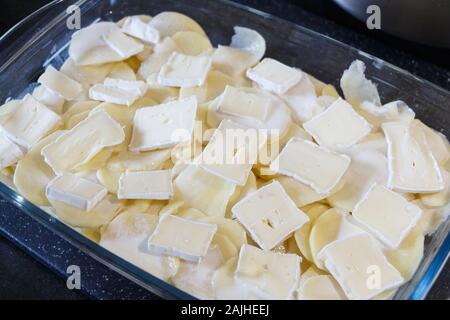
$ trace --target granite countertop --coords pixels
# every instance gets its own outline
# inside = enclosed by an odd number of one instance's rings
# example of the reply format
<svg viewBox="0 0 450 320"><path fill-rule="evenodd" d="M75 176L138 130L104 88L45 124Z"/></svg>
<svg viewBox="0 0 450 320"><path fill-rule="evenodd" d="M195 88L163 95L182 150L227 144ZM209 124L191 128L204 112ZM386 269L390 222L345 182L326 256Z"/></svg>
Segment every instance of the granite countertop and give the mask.
<svg viewBox="0 0 450 320"><path fill-rule="evenodd" d="M48 299L125 298L154 299L156 297L78 250L56 235L42 227L15 207L0 198L0 299ZM392 37L378 31L369 31L363 24L349 16L330 0L238 0L237 2L262 10L325 34L376 56L450 90L450 51L415 44ZM14 1L0 0L0 34L4 32L18 21L49 1L43 0L20 0ZM427 299L450 299L450 264L448 261ZM83 270L82 290L69 291L66 286L65 271L70 264L80 265Z"/></svg>

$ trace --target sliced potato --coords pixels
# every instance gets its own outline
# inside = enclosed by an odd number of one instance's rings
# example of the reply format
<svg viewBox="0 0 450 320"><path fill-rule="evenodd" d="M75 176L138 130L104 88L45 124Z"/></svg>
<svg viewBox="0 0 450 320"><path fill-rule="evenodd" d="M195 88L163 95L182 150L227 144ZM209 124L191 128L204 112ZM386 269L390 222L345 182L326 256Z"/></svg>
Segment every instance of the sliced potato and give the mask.
<svg viewBox="0 0 450 320"><path fill-rule="evenodd" d="M191 220L195 220L207 217L204 213L197 209L193 208L183 208L185 209L181 209L177 214L177 216L187 219Z"/></svg>
<svg viewBox="0 0 450 320"><path fill-rule="evenodd" d="M110 193L117 194L118 190L118 182L120 177L123 172L123 171L116 170L112 170L107 168L100 168L97 172L97 178L101 184L105 186Z"/></svg>
<svg viewBox="0 0 450 320"><path fill-rule="evenodd" d="M266 48L266 43L264 38L256 31L248 28L236 26L234 29L235 34L233 35L232 40L230 46L248 52L254 56L254 64L258 63L262 59L265 54Z"/></svg>
<svg viewBox="0 0 450 320"><path fill-rule="evenodd" d="M127 63L123 62L119 62L115 64L114 64L111 69L108 75L109 78L119 79L131 81L135 81L136 80L136 76L134 71Z"/></svg>
<svg viewBox="0 0 450 320"><path fill-rule="evenodd" d="M306 279L301 281L298 293L298 298L301 300L347 300L347 298L340 286L334 278L330 275L319 275L315 276L311 276Z"/></svg>
<svg viewBox="0 0 450 320"><path fill-rule="evenodd" d="M161 38L170 37L181 31L190 31L195 32L201 35L206 36L205 32L202 28L196 21L189 17L183 14L177 12L173 12L165 11L167 12L162 12L153 17L149 23L153 27L159 31Z"/></svg>
<svg viewBox="0 0 450 320"><path fill-rule="evenodd" d="M46 185L56 176L51 168L45 161L41 153L42 148L54 141L64 133L64 131L57 131L43 139L32 148L17 164L14 176L14 184L18 191L26 198L33 203L39 206L48 206L49 204L45 193Z"/></svg>
<svg viewBox="0 0 450 320"><path fill-rule="evenodd" d="M225 235L221 233L216 233L213 238L212 243L213 245L217 245L220 249L220 251L225 260L235 257L239 254L239 248L234 245L230 238Z"/></svg>
<svg viewBox="0 0 450 320"><path fill-rule="evenodd" d="M226 217L231 219L232 215L232 207L238 202L251 193L256 191L257 189L256 178L252 171L250 173L247 180L245 185L243 186L237 186L232 196L231 197L227 206L226 213Z"/></svg>
<svg viewBox="0 0 450 320"><path fill-rule="evenodd" d="M190 31L179 31L172 36L172 40L175 42L181 53L188 55L196 56L211 51L213 48L210 41L207 37L196 32Z"/></svg>
<svg viewBox="0 0 450 320"><path fill-rule="evenodd" d="M62 117L65 124L65 126L67 126L67 122L72 116L88 111L90 111L100 104L101 103L97 101L87 100L88 101L83 101L77 102L70 106L66 112L64 113Z"/></svg>
<svg viewBox="0 0 450 320"><path fill-rule="evenodd" d="M247 243L247 237L246 232L244 228L240 223L235 220L217 217L205 217L197 220L207 223L216 224L218 228L217 233L220 233L226 235L239 250L242 245Z"/></svg>
<svg viewBox="0 0 450 320"><path fill-rule="evenodd" d="M196 96L199 104L201 104L214 99L220 95L224 91L226 86L233 84L233 79L227 75L217 70L213 70L209 72L205 82L203 86L199 87L186 87L180 89L180 99L187 98L194 95Z"/></svg>
<svg viewBox="0 0 450 320"><path fill-rule="evenodd" d="M154 215L128 212L123 212L112 221L103 231L101 235L100 245L104 247L119 256L125 259L138 267L163 280L167 280L177 273L180 263L178 258L156 255L145 252L142 248L149 235L153 232L157 225L158 221L158 217Z"/></svg>

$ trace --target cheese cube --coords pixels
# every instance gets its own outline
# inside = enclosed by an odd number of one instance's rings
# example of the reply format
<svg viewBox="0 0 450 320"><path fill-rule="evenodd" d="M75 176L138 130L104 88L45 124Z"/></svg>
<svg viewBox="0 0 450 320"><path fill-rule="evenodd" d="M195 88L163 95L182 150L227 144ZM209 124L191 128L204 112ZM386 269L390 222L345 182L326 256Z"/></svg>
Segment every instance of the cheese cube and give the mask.
<svg viewBox="0 0 450 320"><path fill-rule="evenodd" d="M73 100L79 96L82 92L82 85L76 81L70 78L63 73L57 70L53 66L49 65L43 74L39 77L38 82L45 86L48 89L59 95L63 98L67 100Z"/></svg>
<svg viewBox="0 0 450 320"><path fill-rule="evenodd" d="M134 119L134 124L132 137L129 149L134 152L147 151L174 146L178 144L186 144L190 142L192 138L192 134L195 123L196 112L197 108L197 101L195 97L171 102L155 106L138 109L135 114Z"/></svg>
<svg viewBox="0 0 450 320"><path fill-rule="evenodd" d="M217 230L217 225L189 220L175 216L167 215L161 219L153 234L149 237L148 244L149 251L158 254L176 256L188 261L196 262L200 262L205 255Z"/></svg>
<svg viewBox="0 0 450 320"><path fill-rule="evenodd" d="M272 171L290 176L312 187L317 192L323 194L329 194L337 185L346 171L351 161L348 156L335 153L308 141L297 138L291 138L276 159L271 163L270 168Z"/></svg>
<svg viewBox="0 0 450 320"><path fill-rule="evenodd" d="M137 16L126 17L122 27L122 32L132 36L141 40L147 43L156 44L160 41L160 35L158 30L143 21Z"/></svg>
<svg viewBox="0 0 450 320"><path fill-rule="evenodd" d="M277 180L261 188L255 192L250 194L233 206L232 211L234 216L247 230L257 244L264 250L271 250L287 238L309 220L308 216L295 206L295 204Z"/></svg>
<svg viewBox="0 0 450 320"><path fill-rule="evenodd" d="M126 36L120 29L112 29L104 38L107 45L122 57L126 59L139 53L144 50L144 45L138 42L130 37Z"/></svg>
<svg viewBox="0 0 450 320"><path fill-rule="evenodd" d="M229 182L243 186L246 182L249 174L253 165L256 161L259 149L266 141L266 135L259 135L257 130L242 127L228 120L223 120L219 126L215 131L213 136L201 155L196 161L200 161L200 167L213 174Z"/></svg>
<svg viewBox="0 0 450 320"><path fill-rule="evenodd" d="M358 300L365 300L370 299L382 292L400 286L404 280L399 272L388 262L381 249L371 237L367 233L363 233L331 243L326 249L322 251L319 258L324 260L325 266L338 282L349 299Z"/></svg>
<svg viewBox="0 0 450 320"><path fill-rule="evenodd" d="M399 122L382 123L382 127L388 147L387 155L388 157L388 179L387 186L392 189L403 192L422 193L428 193L441 191L446 187L438 165L427 143L425 135L419 124Z"/></svg>
<svg viewBox="0 0 450 320"><path fill-rule="evenodd" d="M247 71L247 77L257 83L261 88L281 95L285 93L302 79L302 72L273 59L265 58L255 67Z"/></svg>
<svg viewBox="0 0 450 320"><path fill-rule="evenodd" d="M24 156L24 153L21 148L9 139L0 128L0 170L15 164L18 160Z"/></svg>
<svg viewBox="0 0 450 320"><path fill-rule="evenodd" d="M65 203L71 206L79 208L86 211L89 211L97 205L107 194L107 189L101 185L73 174L64 174L59 176L58 176L49 182L46 189L46 194L47 198L57 201Z"/></svg>
<svg viewBox="0 0 450 320"><path fill-rule="evenodd" d="M262 250L250 245L244 244L241 248L235 276L238 281L255 290L257 295L270 299L276 300L287 299L291 299L294 291L298 285L300 274L300 266L301 260L299 256L295 254L283 254Z"/></svg>
<svg viewBox="0 0 450 320"><path fill-rule="evenodd" d="M102 149L120 144L125 140L125 136L124 131L120 124L113 119L103 110L99 110L91 115L71 129L63 134L53 142L44 147L41 152L44 157L46 163L53 169L56 174L60 174L71 171L79 165L86 163L102 150Z"/></svg>
<svg viewBox="0 0 450 320"><path fill-rule="evenodd" d="M223 93L220 98L217 109L218 112L234 116L243 117L263 122L266 120L271 104L271 100L267 97L259 95L241 88L237 88L227 85Z"/></svg>
<svg viewBox="0 0 450 320"><path fill-rule="evenodd" d="M352 108L352 106L342 99L337 99L330 107L307 122L303 124L305 130L314 137L318 144L331 150L342 151L347 149L359 141L368 134L370 133L371 127L369 123Z"/></svg>
<svg viewBox="0 0 450 320"><path fill-rule="evenodd" d="M402 196L392 191L381 185L374 184L366 194L355 207L352 215L356 221L360 223L365 228L372 232L387 246L391 249L396 249L416 224L421 215L421 209L417 206L409 202Z"/></svg>
<svg viewBox="0 0 450 320"><path fill-rule="evenodd" d="M160 85L174 87L191 87L202 86L205 81L212 64L211 57L207 56L191 56L173 52L166 64L163 65L158 76L158 82Z"/></svg>
<svg viewBox="0 0 450 320"><path fill-rule="evenodd" d="M153 171L127 172L120 176L119 180L118 199L156 199L161 200L166 199L170 199L173 194L173 190L171 176L171 170L157 170Z"/></svg>
<svg viewBox="0 0 450 320"><path fill-rule="evenodd" d="M14 111L2 124L3 129L8 138L17 144L25 148L29 149L32 147L43 138L54 130L61 124L61 117L39 102L30 95L27 95L20 103Z"/></svg>

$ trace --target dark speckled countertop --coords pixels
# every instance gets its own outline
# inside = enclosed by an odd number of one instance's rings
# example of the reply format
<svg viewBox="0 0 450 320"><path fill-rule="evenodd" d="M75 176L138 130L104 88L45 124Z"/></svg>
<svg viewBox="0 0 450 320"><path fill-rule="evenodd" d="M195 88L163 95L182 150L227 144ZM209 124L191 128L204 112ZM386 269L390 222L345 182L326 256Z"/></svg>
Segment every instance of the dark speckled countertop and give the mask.
<svg viewBox="0 0 450 320"><path fill-rule="evenodd" d="M155 299L156 297L93 259L43 227L12 205L0 198L0 299L84 299L88 298L113 299ZM392 37L378 31L370 31L362 24L348 15L330 0L239 0L239 2L273 14L322 33L379 57L443 87L450 91L450 51L415 44ZM43 0L0 0L0 33L4 32L21 19L47 2ZM450 264L447 263L427 299L450 299ZM66 270L69 265L78 265L82 270L82 290L68 290L66 286Z"/></svg>

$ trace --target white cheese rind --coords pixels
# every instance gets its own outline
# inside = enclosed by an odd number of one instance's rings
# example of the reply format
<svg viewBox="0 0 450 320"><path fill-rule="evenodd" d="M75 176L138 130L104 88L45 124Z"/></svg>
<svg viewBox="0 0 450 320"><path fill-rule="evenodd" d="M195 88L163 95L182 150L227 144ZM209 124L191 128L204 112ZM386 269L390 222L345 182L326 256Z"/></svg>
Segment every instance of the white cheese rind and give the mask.
<svg viewBox="0 0 450 320"><path fill-rule="evenodd" d="M91 159L104 148L114 146L123 142L125 138L124 131L120 124L113 119L103 110L99 110L91 115L86 119L82 121L73 128L62 135L55 141L51 143L42 149L41 153L44 157L46 163L53 169L56 174L60 174L71 171L79 165L83 164Z"/></svg>
<svg viewBox="0 0 450 320"><path fill-rule="evenodd" d="M303 124L304 129L310 134L312 135L319 145L331 150L340 151L344 151L355 144L371 132L371 125L361 116L354 110L352 106L342 99L338 99L324 111L307 122Z"/></svg>
<svg viewBox="0 0 450 320"><path fill-rule="evenodd" d="M138 16L132 16L126 18L123 24L122 28L122 32L132 36L141 40L147 43L156 44L160 41L160 35L159 31L150 25L141 20Z"/></svg>
<svg viewBox="0 0 450 320"><path fill-rule="evenodd" d="M351 161L347 155L338 154L317 145L311 142L297 138L291 138L275 160L271 163L270 168L272 171L290 176L310 186L317 192L321 194L329 194L337 185L346 171Z"/></svg>
<svg viewBox="0 0 450 320"><path fill-rule="evenodd" d="M364 233L336 241L328 246L320 254L325 266L338 282L341 286L348 298L354 300L368 300L385 291L399 286L405 281L401 275L387 260L380 248L368 234Z"/></svg>
<svg viewBox="0 0 450 320"><path fill-rule="evenodd" d="M271 105L271 100L267 97L259 95L253 92L249 92L244 89L237 88L227 85L223 93L220 97L218 104L217 111L229 115L247 118L263 122L265 121L269 112Z"/></svg>
<svg viewBox="0 0 450 320"><path fill-rule="evenodd" d="M17 144L27 149L32 147L43 138L54 130L61 124L61 117L31 96L32 95L27 95L20 103L14 111L2 124L3 129L8 138Z"/></svg>
<svg viewBox="0 0 450 320"><path fill-rule="evenodd" d="M278 181L275 181L270 184L263 187L247 196L234 205L232 209L233 216L244 226L257 244L264 250L271 250L287 238L309 220L308 216L295 206L295 204L285 191Z"/></svg>
<svg viewBox="0 0 450 320"><path fill-rule="evenodd" d="M196 112L197 108L197 101L195 97L171 102L155 106L138 109L135 114L134 119L133 135L129 146L129 150L135 152L147 151L170 147L179 144L186 144L190 142L192 138L192 134L195 123Z"/></svg>
<svg viewBox="0 0 450 320"><path fill-rule="evenodd" d="M235 276L238 282L242 283L249 287L256 292L256 295L269 299L291 299L294 291L297 288L300 275L300 266L301 258L295 254L282 254L269 251L264 251L253 246L245 244L241 248Z"/></svg>
<svg viewBox="0 0 450 320"><path fill-rule="evenodd" d="M0 170L15 164L18 160L24 156L24 153L22 149L8 138L0 128Z"/></svg>
<svg viewBox="0 0 450 320"><path fill-rule="evenodd" d="M50 90L59 95L63 98L70 101L75 99L81 94L83 89L81 84L65 75L65 74L57 70L53 66L49 65L43 74L39 77L38 82L40 83Z"/></svg>
<svg viewBox="0 0 450 320"><path fill-rule="evenodd" d="M254 81L263 89L279 94L284 94L301 80L302 76L302 72L273 59L265 58L255 67L247 71L247 77Z"/></svg>
<svg viewBox="0 0 450 320"><path fill-rule="evenodd" d="M112 49L118 54L125 59L137 54L144 50L144 45L131 38L127 36L119 29L112 29L105 37L104 35L104 40L108 46Z"/></svg>
<svg viewBox="0 0 450 320"><path fill-rule="evenodd" d="M71 206L79 208L86 211L89 211L97 205L107 194L107 189L103 186L99 184L72 174L65 174L58 176L49 182L46 189L46 194L47 198L57 201L65 203Z"/></svg>
<svg viewBox="0 0 450 320"><path fill-rule="evenodd" d="M149 237L148 244L149 251L158 254L176 256L188 261L196 262L200 262L205 255L217 230L217 225L189 220L175 216L167 215L161 219L153 234Z"/></svg>
<svg viewBox="0 0 450 320"><path fill-rule="evenodd" d="M417 223L422 213L420 208L412 203L407 201L405 198L381 185L374 184L356 206L353 211L352 216L363 228L367 229L371 232L388 247L393 250L399 247L404 238L409 234L412 229Z"/></svg>
<svg viewBox="0 0 450 320"><path fill-rule="evenodd" d="M170 199L173 194L173 189L171 175L172 177L171 170L156 170L152 171L147 171L127 172L122 174L119 179L118 199L155 199L159 200Z"/></svg>
<svg viewBox="0 0 450 320"><path fill-rule="evenodd" d="M162 66L158 76L158 82L160 85L172 87L191 87L202 86L206 79L208 73L211 67L212 61L211 57L207 56L190 56L174 52L166 63Z"/></svg>
<svg viewBox="0 0 450 320"><path fill-rule="evenodd" d="M402 192L423 193L429 193L441 191L446 187L439 167L430 149L427 144L425 135L422 128L417 123L392 122L382 124L382 128L384 132L388 148L387 152L388 160L388 179L387 186L392 189Z"/></svg>

